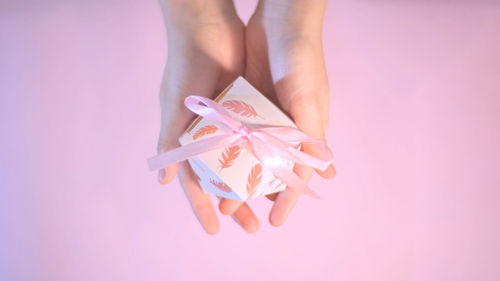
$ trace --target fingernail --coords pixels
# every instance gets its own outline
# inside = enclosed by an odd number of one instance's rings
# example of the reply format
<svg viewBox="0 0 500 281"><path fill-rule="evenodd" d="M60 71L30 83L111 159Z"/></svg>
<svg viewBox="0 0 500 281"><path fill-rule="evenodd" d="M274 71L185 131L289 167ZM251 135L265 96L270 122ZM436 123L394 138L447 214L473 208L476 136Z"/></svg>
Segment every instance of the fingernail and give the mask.
<svg viewBox="0 0 500 281"><path fill-rule="evenodd" d="M158 173L158 179L159 183L163 183L163 181L165 177L165 169L160 169Z"/></svg>

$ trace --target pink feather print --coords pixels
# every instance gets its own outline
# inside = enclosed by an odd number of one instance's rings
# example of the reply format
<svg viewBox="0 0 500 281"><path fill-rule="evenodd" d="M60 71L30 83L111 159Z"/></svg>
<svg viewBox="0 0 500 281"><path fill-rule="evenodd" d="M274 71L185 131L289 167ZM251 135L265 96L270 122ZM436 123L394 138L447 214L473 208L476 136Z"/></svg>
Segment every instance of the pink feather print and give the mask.
<svg viewBox="0 0 500 281"><path fill-rule="evenodd" d="M214 180L215 179L210 179L210 183L211 183L216 187L224 192L228 193L232 191L232 189L227 185L223 182L219 182Z"/></svg>
<svg viewBox="0 0 500 281"><path fill-rule="evenodd" d="M211 134L216 132L218 129L216 126L212 125L206 125L198 130L193 136L193 140L197 140L196 139L205 135Z"/></svg>
<svg viewBox="0 0 500 281"><path fill-rule="evenodd" d="M235 160L238 156L241 150L241 147L237 146L227 147L225 150L221 155L218 160L221 166L220 171L222 171L222 169L227 168L233 165Z"/></svg>
<svg viewBox="0 0 500 281"><path fill-rule="evenodd" d="M222 103L222 106L231 111L235 112L235 113L245 117L254 117L252 118L260 117L253 106L243 101L239 100L227 100Z"/></svg>
<svg viewBox="0 0 500 281"><path fill-rule="evenodd" d="M262 179L262 168L261 164L257 163L257 164L253 166L248 176L248 179L246 187L248 193L250 198L255 192L256 188L260 183Z"/></svg>

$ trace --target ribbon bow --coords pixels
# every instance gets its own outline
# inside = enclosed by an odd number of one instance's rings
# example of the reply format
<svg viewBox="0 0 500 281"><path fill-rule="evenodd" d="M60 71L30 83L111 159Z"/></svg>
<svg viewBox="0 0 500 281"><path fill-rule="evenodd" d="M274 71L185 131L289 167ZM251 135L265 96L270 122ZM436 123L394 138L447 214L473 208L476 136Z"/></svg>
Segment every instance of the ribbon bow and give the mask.
<svg viewBox="0 0 500 281"><path fill-rule="evenodd" d="M176 163L206 152L230 146L239 145L244 147L253 153L257 159L277 177L291 188L315 198L320 198L307 185L304 181L288 168L283 158L299 164L309 166L316 169L325 170L332 161L332 153L324 141L310 136L295 128L283 126L273 126L255 127L233 118L223 106L207 98L199 96L188 96L184 102L185 106L194 113L211 121L221 124L226 130L226 134L208 138L170 150L149 159L148 163L151 171L166 167L171 164ZM305 142L314 144L322 158L317 158L298 150L294 143L300 143Z"/></svg>

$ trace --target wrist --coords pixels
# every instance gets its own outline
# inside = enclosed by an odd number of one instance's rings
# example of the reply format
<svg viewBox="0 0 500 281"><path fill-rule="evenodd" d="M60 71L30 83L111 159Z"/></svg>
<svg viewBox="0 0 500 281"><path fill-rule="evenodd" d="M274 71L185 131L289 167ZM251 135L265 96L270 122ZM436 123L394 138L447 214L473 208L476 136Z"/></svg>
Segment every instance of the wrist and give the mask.
<svg viewBox="0 0 500 281"><path fill-rule="evenodd" d="M254 20L260 21L263 27L268 33L285 36L296 36L306 38L320 38L321 35L324 13L326 6L326 0L260 0L253 16Z"/></svg>
<svg viewBox="0 0 500 281"><path fill-rule="evenodd" d="M233 21L238 20L238 17L232 0L159 0L167 29L173 27L182 32L187 32L211 25L226 24Z"/></svg>

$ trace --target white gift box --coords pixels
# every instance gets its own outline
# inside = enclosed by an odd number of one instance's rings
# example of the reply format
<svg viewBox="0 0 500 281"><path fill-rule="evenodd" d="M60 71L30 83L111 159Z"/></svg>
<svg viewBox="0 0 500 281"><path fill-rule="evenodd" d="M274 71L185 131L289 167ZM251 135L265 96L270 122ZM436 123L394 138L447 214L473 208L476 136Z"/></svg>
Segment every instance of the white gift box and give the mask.
<svg viewBox="0 0 500 281"><path fill-rule="evenodd" d="M278 179L254 156L253 152L242 146L231 146L202 153L188 160L194 172L197 176L200 185L204 191L222 197L237 200L245 200L259 196L277 192L285 189L286 185ZM281 110L258 91L243 78L239 77L220 94L214 100L225 108L233 117L250 126L284 126L297 128L293 121L284 114ZM191 124L179 139L180 145L186 145L203 139L225 134L221 125L199 116ZM283 159L289 168L293 169L293 162Z"/></svg>

